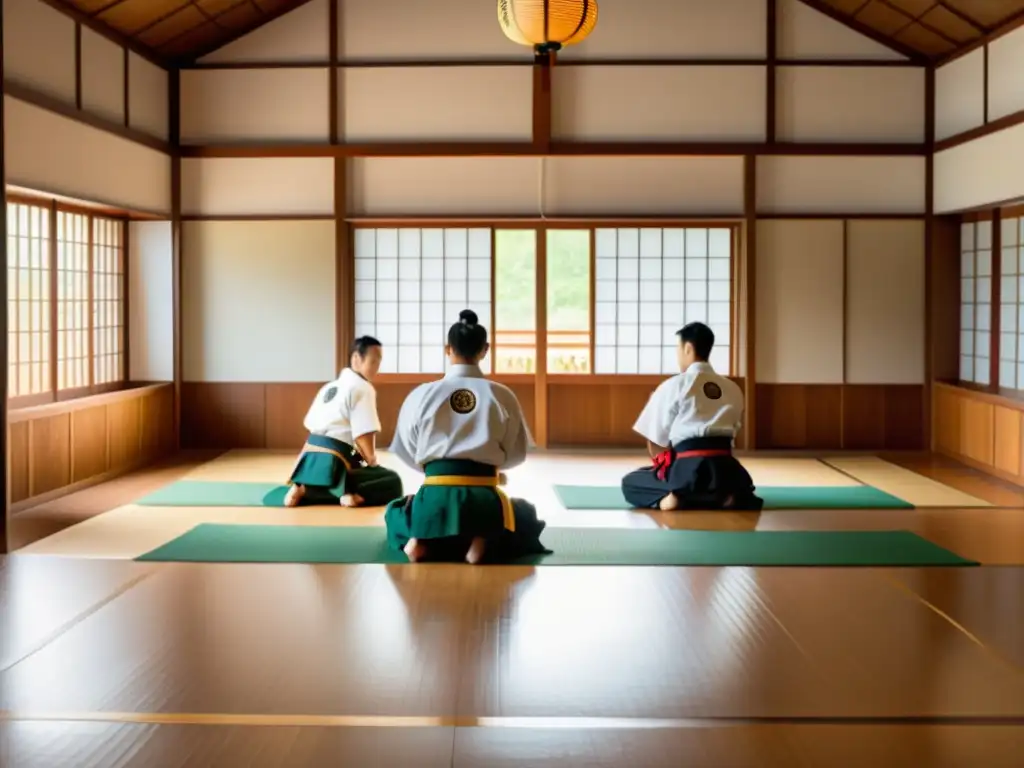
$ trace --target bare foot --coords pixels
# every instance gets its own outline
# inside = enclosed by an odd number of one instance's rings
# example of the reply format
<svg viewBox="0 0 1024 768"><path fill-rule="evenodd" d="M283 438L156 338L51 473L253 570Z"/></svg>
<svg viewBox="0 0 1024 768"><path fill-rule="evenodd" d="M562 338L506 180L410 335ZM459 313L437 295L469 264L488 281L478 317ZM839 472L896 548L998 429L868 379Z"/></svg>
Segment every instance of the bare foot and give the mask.
<svg viewBox="0 0 1024 768"><path fill-rule="evenodd" d="M471 543L466 555L466 562L472 565L478 564L482 561L485 552L486 542L484 538L480 537L475 537Z"/></svg>
<svg viewBox="0 0 1024 768"><path fill-rule="evenodd" d="M305 488L301 485L292 485L289 488L284 499L284 507L295 507L299 505L305 494Z"/></svg>
<svg viewBox="0 0 1024 768"><path fill-rule="evenodd" d="M677 509L679 504L679 500L674 493L668 493L659 503L659 509L662 511L673 511Z"/></svg>
<svg viewBox="0 0 1024 768"><path fill-rule="evenodd" d="M424 558L426 553L426 547L416 539L410 539L405 546L403 551L404 551L410 561L414 563Z"/></svg>
<svg viewBox="0 0 1024 768"><path fill-rule="evenodd" d="M363 504L364 500L363 498L357 494L346 494L339 498L340 505L344 507L357 507Z"/></svg>

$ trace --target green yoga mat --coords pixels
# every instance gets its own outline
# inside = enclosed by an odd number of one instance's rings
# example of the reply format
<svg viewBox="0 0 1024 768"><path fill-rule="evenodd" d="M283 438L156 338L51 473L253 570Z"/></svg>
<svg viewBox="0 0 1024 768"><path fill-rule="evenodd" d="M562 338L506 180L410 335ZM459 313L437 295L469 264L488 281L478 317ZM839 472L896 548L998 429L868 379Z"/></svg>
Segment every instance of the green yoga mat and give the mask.
<svg viewBox="0 0 1024 768"><path fill-rule="evenodd" d="M165 486L135 502L140 506L201 507L282 507L287 486L271 483L204 481L181 480Z"/></svg>
<svg viewBox="0 0 1024 768"><path fill-rule="evenodd" d="M759 487L755 493L764 500L764 509L914 509L912 504L871 486L860 485L855 486L807 487ZM633 508L623 496L620 488L615 486L579 486L555 485L555 491L562 503L567 509L580 510L627 510Z"/></svg>
<svg viewBox="0 0 1024 768"><path fill-rule="evenodd" d="M908 531L783 531L727 532L586 528L548 528L541 539L555 554L525 558L517 563L549 566L586 565L687 566L958 566L977 565ZM178 538L136 559L165 562L386 564L407 562L405 556L388 548L384 527L334 527L201 524Z"/></svg>
<svg viewBox="0 0 1024 768"><path fill-rule="evenodd" d="M271 483L194 481L182 480L170 484L136 501L137 505L180 507L199 506L222 507L282 507L287 487ZM912 504L870 486L811 487L761 487L757 492L765 502L765 509L913 509ZM566 508L582 510L627 510L631 508L623 497L619 488L614 486L575 486L555 485L555 491Z"/></svg>

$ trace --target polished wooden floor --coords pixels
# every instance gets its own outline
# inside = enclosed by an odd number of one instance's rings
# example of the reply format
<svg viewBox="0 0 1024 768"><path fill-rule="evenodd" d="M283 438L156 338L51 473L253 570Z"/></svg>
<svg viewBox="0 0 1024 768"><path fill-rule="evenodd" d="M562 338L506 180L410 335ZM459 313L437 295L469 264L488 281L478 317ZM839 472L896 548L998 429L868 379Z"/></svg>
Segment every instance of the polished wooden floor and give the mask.
<svg viewBox="0 0 1024 768"><path fill-rule="evenodd" d="M607 766L616 768L770 766L920 766L997 768L1019 766L1024 749L1024 566L1024 511L1019 491L941 460L919 457L893 460L994 506L847 512L765 512L754 521L704 515L669 518L648 514L643 524L682 527L911 527L932 540L991 565L966 569L564 568L143 564L124 559L18 554L0 560L0 767L35 768L376 766ZM16 529L23 544L114 508L199 466L189 459L21 514Z"/></svg>

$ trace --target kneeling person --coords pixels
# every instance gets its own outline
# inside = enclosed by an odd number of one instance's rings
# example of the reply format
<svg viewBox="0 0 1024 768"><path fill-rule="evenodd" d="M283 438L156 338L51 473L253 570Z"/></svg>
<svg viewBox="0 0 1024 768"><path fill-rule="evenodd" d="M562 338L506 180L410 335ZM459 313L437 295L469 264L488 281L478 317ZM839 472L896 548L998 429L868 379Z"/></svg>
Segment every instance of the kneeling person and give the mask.
<svg viewBox="0 0 1024 768"><path fill-rule="evenodd" d="M391 547L404 551L411 561L464 559L473 564L481 562L486 551L489 559L500 560L548 552L538 539L545 526L530 503L509 498L500 487L504 481L501 471L524 463L530 438L519 402L510 388L486 379L478 365L488 352L487 333L472 310L461 311L459 322L450 327L446 349L451 368L442 380L421 385L411 392L401 408L391 451L410 466L426 473L423 487L413 496L391 502L384 515Z"/></svg>
<svg viewBox="0 0 1024 768"><path fill-rule="evenodd" d="M303 503L316 504L339 503L343 506L381 506L402 495L402 483L397 473L378 465L374 440L381 427L376 406L376 392L371 382L378 372L382 357L382 346L375 338L365 336L356 340L352 347L349 367L344 368L337 379L324 385L317 394L304 420L304 425L310 434L289 480L290 487L285 499L285 506L293 507Z"/></svg>
<svg viewBox="0 0 1024 768"><path fill-rule="evenodd" d="M625 499L638 508L761 510L763 502L755 493L752 477L732 454L733 441L741 425L743 410L743 392L734 382L716 373L708 362L714 343L713 331L702 323L690 323L679 331L678 355L681 373L664 382L656 389L634 426L634 430L646 439L654 465L627 474L621 482Z"/></svg>

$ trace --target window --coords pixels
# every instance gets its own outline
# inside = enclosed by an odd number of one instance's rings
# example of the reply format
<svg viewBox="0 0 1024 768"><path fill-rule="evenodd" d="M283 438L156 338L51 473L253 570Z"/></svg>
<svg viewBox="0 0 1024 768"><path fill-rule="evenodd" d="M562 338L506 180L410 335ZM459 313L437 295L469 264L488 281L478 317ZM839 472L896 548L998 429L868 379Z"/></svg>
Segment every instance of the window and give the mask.
<svg viewBox="0 0 1024 768"><path fill-rule="evenodd" d="M537 353L536 284L537 271L536 258L537 233L534 229L495 230L495 314L493 336L495 372L503 374L532 374L536 372Z"/></svg>
<svg viewBox="0 0 1024 768"><path fill-rule="evenodd" d="M992 225L991 220L973 223L964 223L961 228L961 307L960 380L985 385L990 383L990 341L992 306Z"/></svg>
<svg viewBox="0 0 1024 768"><path fill-rule="evenodd" d="M92 311L93 319L93 377L95 385L106 384L124 379L124 352L123 345L125 336L124 299L124 272L123 227L120 221L112 219L95 217L93 221Z"/></svg>
<svg viewBox="0 0 1024 768"><path fill-rule="evenodd" d="M476 312L485 326L493 327L491 296L492 229L485 228L360 228L355 231L355 318L357 335L374 335L386 347L381 373L442 373L447 367L444 352L448 328L456 321L461 310L468 308ZM490 372L490 360L486 358L481 364L485 372Z"/></svg>
<svg viewBox="0 0 1024 768"><path fill-rule="evenodd" d="M1008 217L1001 221L1000 300L999 387L1011 389L1024 389L1024 236L1024 218Z"/></svg>
<svg viewBox="0 0 1024 768"><path fill-rule="evenodd" d="M9 349L9 398L30 398L32 403L53 401L63 392L69 396L92 391L93 387L114 384L124 380L124 221L51 204L47 205L15 198L8 201Z"/></svg>
<svg viewBox="0 0 1024 768"><path fill-rule="evenodd" d="M8 330L9 359L8 382L8 394L10 398L40 395L51 390L50 345L49 341L51 312L50 305L50 213L48 207L12 202L7 204Z"/></svg>
<svg viewBox="0 0 1024 768"><path fill-rule="evenodd" d="M707 323L716 334L716 343L710 360L719 374L730 374L732 231L729 227L703 228L642 228L597 229L595 233L596 254L595 263L595 372L599 374L670 374L678 371L675 333L686 323L698 321Z"/></svg>
<svg viewBox="0 0 1024 768"><path fill-rule="evenodd" d="M572 229L568 230L548 230L546 234L547 352L547 371L552 374L585 374L591 372L591 311L590 307L591 229Z"/></svg>

